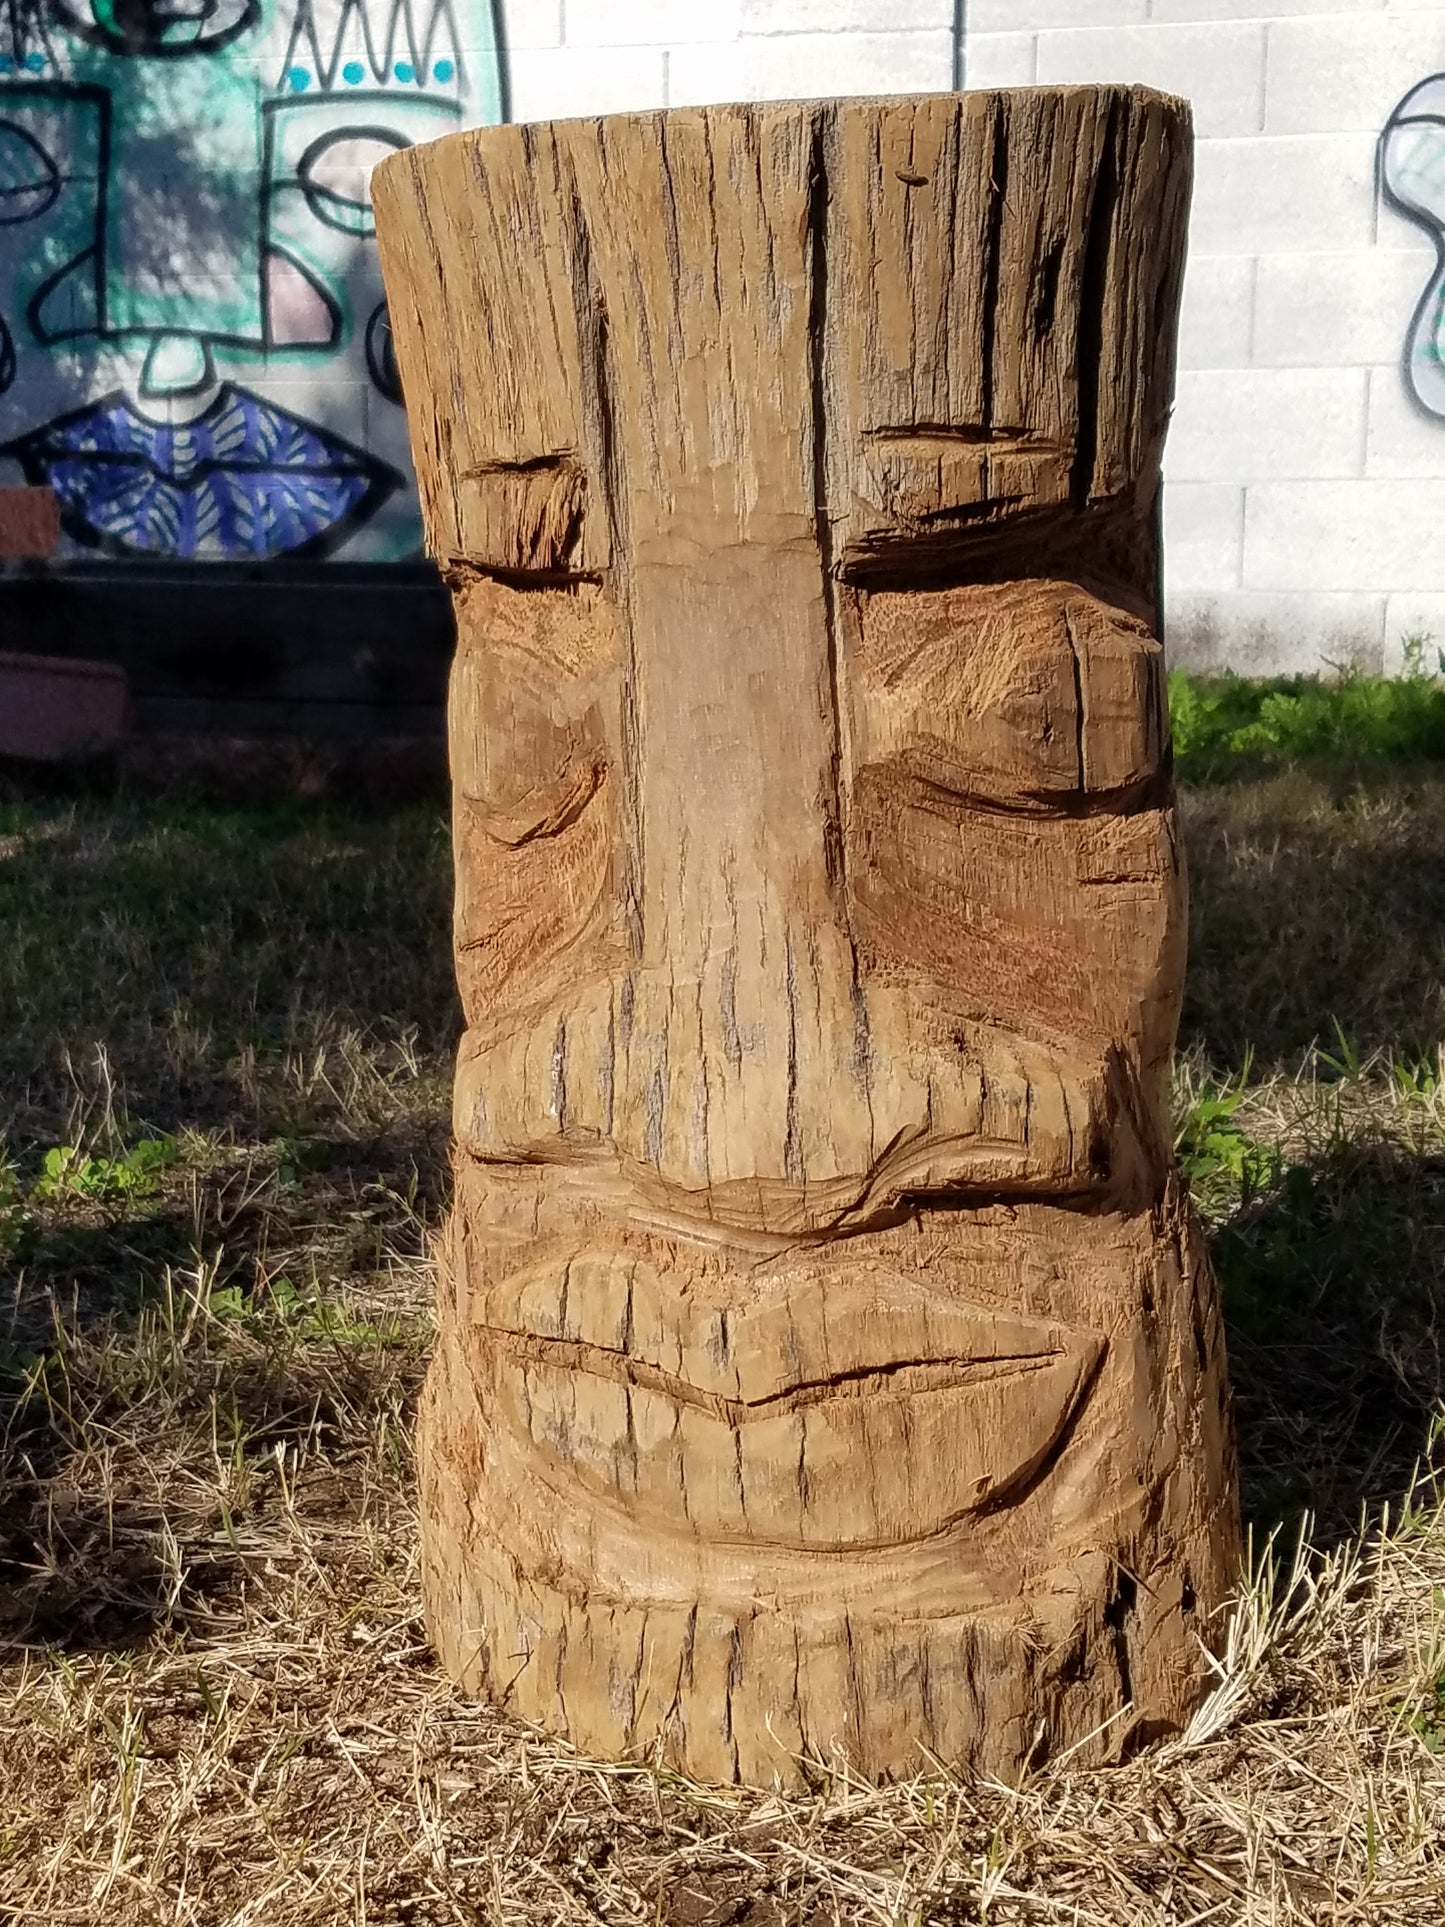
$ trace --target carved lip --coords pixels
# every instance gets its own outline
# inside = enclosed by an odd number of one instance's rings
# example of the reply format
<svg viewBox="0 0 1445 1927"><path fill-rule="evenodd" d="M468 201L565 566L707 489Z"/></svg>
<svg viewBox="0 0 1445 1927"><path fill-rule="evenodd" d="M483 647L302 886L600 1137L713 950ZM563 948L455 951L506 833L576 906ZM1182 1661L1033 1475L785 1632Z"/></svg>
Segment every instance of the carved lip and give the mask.
<svg viewBox="0 0 1445 1927"><path fill-rule="evenodd" d="M644 1262L591 1251L548 1264L489 1293L474 1338L486 1356L512 1429L558 1471L662 1526L703 1536L836 1550L897 1544L933 1535L973 1511L1018 1497L1047 1460L1088 1390L1104 1352L1103 1336L944 1297L878 1264L817 1266L764 1284L756 1304L734 1311L693 1302Z"/></svg>

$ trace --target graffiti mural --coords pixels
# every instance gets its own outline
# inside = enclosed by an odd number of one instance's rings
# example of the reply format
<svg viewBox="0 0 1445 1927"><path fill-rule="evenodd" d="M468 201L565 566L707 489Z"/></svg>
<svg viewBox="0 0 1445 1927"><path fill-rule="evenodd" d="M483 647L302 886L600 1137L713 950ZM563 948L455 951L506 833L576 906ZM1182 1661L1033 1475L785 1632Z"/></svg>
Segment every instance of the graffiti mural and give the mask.
<svg viewBox="0 0 1445 1927"><path fill-rule="evenodd" d="M1381 189L1386 202L1429 234L1437 250L1436 266L1417 305L1408 334L1403 361L1406 383L1415 401L1427 413L1445 419L1445 73L1427 77L1405 96L1391 115L1381 136L1379 166Z"/></svg>
<svg viewBox="0 0 1445 1927"><path fill-rule="evenodd" d="M117 556L196 559L333 555L386 561L417 553L420 540L404 420L377 264L369 192L371 166L394 149L503 115L501 62L492 0L0 0L0 479L52 485L70 543Z"/></svg>

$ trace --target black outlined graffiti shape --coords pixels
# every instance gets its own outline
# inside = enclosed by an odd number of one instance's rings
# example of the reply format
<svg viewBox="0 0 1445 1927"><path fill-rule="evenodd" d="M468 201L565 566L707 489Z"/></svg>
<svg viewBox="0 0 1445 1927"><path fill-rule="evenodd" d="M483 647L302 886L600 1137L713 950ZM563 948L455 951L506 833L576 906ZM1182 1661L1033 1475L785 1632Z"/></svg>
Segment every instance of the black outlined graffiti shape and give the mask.
<svg viewBox="0 0 1445 1927"><path fill-rule="evenodd" d="M1407 389L1420 410L1445 421L1445 72L1430 76L1411 90L1394 109L1380 137L1379 178L1382 196L1388 205L1429 234L1436 248L1436 263L1414 311L1401 362Z"/></svg>

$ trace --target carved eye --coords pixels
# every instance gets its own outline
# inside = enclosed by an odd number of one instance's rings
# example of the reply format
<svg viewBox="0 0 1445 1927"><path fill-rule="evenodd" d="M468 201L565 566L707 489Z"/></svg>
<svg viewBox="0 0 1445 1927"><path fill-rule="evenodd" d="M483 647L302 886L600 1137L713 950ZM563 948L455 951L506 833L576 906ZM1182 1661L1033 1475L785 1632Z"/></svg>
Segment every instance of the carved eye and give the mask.
<svg viewBox="0 0 1445 1927"><path fill-rule="evenodd" d="M370 183L372 169L387 156L410 144L404 136L382 129L344 129L322 136L305 151L298 165L298 176L312 211L324 223L345 232L361 235L374 233Z"/></svg>
<svg viewBox="0 0 1445 1927"><path fill-rule="evenodd" d="M117 53L165 57L216 51L256 23L260 15L260 0L88 0L56 0L55 12L60 21L79 38Z"/></svg>
<svg viewBox="0 0 1445 1927"><path fill-rule="evenodd" d="M34 218L52 206L60 191L60 174L57 165L45 149L29 132L12 122L0 120L0 225L12 225Z"/></svg>

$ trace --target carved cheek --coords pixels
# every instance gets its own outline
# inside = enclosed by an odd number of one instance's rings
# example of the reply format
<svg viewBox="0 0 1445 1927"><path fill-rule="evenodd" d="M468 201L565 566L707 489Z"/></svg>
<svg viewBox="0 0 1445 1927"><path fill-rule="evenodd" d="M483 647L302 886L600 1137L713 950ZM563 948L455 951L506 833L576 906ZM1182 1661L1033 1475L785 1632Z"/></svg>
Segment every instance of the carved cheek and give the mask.
<svg viewBox="0 0 1445 1927"><path fill-rule="evenodd" d="M859 764L890 764L963 798L1003 811L1079 810L1106 796L1125 800L1160 774L1165 730L1161 649L1140 621L1070 583L1046 581L968 585L939 592L871 594L862 605L857 656L861 719Z"/></svg>
<svg viewBox="0 0 1445 1927"><path fill-rule="evenodd" d="M866 945L882 968L905 968L961 997L981 1018L1040 1035L1059 1031L1123 1041L1141 1030L1140 1002L1177 920L1179 879L1170 812L1162 804L1164 722L1160 650L1139 621L1068 584L1024 582L867 599L859 623L860 752L851 823L850 871Z"/></svg>
<svg viewBox="0 0 1445 1927"><path fill-rule="evenodd" d="M604 968L615 898L616 814L613 802L615 651L610 609L591 587L520 591L481 578L459 596L459 644L449 706L457 852L456 929L460 986L469 1027L495 1030L505 1015L543 1000L562 983Z"/></svg>

